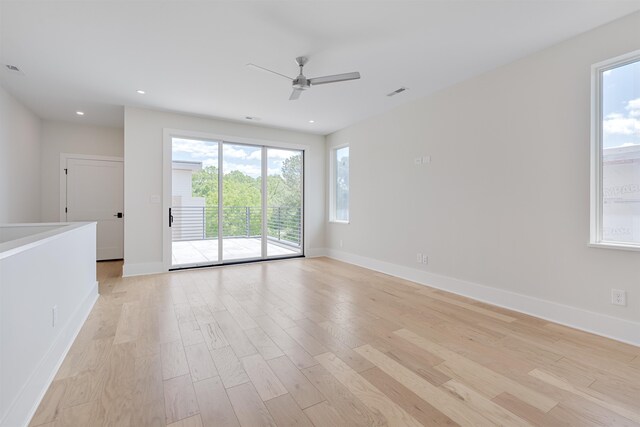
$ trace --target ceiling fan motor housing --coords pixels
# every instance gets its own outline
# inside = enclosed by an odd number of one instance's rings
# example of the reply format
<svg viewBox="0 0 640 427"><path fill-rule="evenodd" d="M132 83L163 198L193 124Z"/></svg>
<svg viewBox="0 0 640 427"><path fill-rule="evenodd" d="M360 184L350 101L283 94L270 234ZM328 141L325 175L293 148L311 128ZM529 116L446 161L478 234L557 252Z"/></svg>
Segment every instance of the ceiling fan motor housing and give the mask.
<svg viewBox="0 0 640 427"><path fill-rule="evenodd" d="M309 81L304 75L300 74L297 78L293 80L292 84L295 89L301 90L305 90L309 88L310 87L310 83Z"/></svg>
<svg viewBox="0 0 640 427"><path fill-rule="evenodd" d="M303 74L303 67L307 62L309 58L302 56L296 58L296 63L300 69L300 73L292 82L293 88L300 90L305 90L310 87L310 83L307 78Z"/></svg>

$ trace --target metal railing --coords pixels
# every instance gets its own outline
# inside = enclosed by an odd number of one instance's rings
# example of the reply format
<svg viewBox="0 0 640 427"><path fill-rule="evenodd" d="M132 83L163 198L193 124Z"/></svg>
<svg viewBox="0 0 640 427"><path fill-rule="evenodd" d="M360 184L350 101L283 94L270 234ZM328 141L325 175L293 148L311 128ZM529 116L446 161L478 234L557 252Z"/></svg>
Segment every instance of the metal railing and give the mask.
<svg viewBox="0 0 640 427"><path fill-rule="evenodd" d="M218 206L173 206L172 211L173 218L172 229L172 241L218 239ZM302 226L301 207L267 207L267 239L300 248L302 240ZM261 207L239 206L226 206L222 208L223 228L223 238L260 238L262 233L262 211Z"/></svg>

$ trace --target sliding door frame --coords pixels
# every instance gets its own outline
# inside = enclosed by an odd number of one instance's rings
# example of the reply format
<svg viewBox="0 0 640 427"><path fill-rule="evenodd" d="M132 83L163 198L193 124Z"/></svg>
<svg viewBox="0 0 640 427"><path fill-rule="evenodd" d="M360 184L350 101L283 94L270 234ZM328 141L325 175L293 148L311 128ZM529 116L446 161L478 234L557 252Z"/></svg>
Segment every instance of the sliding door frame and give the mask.
<svg viewBox="0 0 640 427"><path fill-rule="evenodd" d="M172 262L172 236L169 224L169 210L172 204L172 138L180 138L209 141L218 143L218 261L209 263L198 263L181 265L176 269L204 267L267 260L297 257L306 254L305 223L306 200L305 169L305 155L309 145L287 143L276 141L214 134L203 132L163 128L163 178L162 201L162 220L163 262L164 272L173 269ZM223 209L223 179L224 175L223 166L223 151L225 143L230 144L253 146L261 149L261 163L262 189L261 206L262 212L261 257L229 260L225 263L223 257L223 222L224 218ZM302 198L301 233L300 254L291 256L284 256L280 255L268 256L267 249L268 228L267 223L267 199L268 149L276 149L300 151L302 156L302 177L301 184Z"/></svg>

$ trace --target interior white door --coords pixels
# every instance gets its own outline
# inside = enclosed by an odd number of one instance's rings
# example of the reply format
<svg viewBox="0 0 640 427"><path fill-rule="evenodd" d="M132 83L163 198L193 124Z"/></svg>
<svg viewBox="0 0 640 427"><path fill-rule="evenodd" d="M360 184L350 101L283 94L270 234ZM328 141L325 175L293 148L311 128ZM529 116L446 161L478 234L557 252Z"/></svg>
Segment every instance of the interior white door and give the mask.
<svg viewBox="0 0 640 427"><path fill-rule="evenodd" d="M68 158L67 163L67 186L66 190L67 198L67 221L97 221L97 260L123 259L123 165L123 161L105 160L81 159Z"/></svg>

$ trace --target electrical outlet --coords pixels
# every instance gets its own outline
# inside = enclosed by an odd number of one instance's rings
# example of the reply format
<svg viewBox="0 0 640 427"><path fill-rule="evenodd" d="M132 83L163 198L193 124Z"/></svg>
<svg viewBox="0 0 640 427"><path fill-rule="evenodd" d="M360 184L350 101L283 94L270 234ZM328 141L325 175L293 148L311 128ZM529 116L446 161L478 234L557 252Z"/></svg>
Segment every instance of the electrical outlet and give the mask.
<svg viewBox="0 0 640 427"><path fill-rule="evenodd" d="M422 257L422 263L424 264L428 264L428 256L425 254L423 254Z"/></svg>
<svg viewBox="0 0 640 427"><path fill-rule="evenodd" d="M414 164L417 165L421 165L422 163L422 157L418 157L414 159Z"/></svg>
<svg viewBox="0 0 640 427"><path fill-rule="evenodd" d="M615 305L617 305L626 306L626 290L612 289L611 292L611 303Z"/></svg>
<svg viewBox="0 0 640 427"><path fill-rule="evenodd" d="M431 156L423 156L422 158L422 162L423 164L427 164L431 163Z"/></svg>
<svg viewBox="0 0 640 427"><path fill-rule="evenodd" d="M418 263L422 263L422 255L421 253L417 253L416 256L416 260Z"/></svg>
<svg viewBox="0 0 640 427"><path fill-rule="evenodd" d="M52 308L52 327L56 327L57 322L58 318L58 309L57 305L54 305Z"/></svg>

